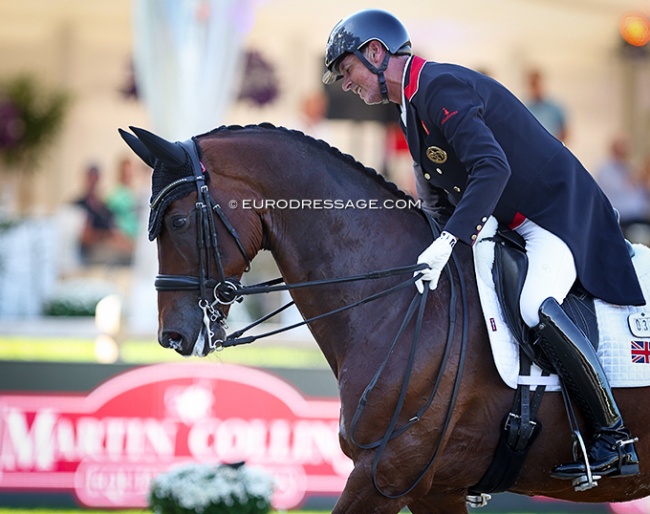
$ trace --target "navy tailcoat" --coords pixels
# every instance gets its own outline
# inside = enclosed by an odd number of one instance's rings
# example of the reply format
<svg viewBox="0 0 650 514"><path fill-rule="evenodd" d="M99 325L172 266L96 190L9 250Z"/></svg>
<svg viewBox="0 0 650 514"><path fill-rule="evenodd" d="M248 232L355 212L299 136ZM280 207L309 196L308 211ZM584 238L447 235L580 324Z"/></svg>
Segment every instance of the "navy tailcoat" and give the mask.
<svg viewBox="0 0 650 514"><path fill-rule="evenodd" d="M579 282L592 295L609 303L620 305L644 305L645 301L613 207L592 176L564 144L547 132L520 100L496 81L482 74L457 65L432 62L415 55L409 60L405 74L403 126L410 151L415 162L418 191L426 207L434 207L441 197L456 207L444 229L471 245L489 215L493 215L500 223L513 226L524 219L529 219L562 239L571 250L575 260Z"/></svg>

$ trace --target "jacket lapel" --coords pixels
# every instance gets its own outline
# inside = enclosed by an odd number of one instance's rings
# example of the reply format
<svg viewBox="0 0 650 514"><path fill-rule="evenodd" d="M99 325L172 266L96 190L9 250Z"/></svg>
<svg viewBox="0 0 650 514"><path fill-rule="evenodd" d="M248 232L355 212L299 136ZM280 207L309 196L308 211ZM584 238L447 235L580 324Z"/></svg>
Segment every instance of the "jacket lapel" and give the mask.
<svg viewBox="0 0 650 514"><path fill-rule="evenodd" d="M420 135L420 120L414 107L411 103L411 100L416 93L419 87L419 81L423 66L427 62L419 56L413 56L409 61L405 76L404 94L406 105L406 120L407 128L406 133L408 146L411 154L414 160L418 161L421 150L422 141Z"/></svg>

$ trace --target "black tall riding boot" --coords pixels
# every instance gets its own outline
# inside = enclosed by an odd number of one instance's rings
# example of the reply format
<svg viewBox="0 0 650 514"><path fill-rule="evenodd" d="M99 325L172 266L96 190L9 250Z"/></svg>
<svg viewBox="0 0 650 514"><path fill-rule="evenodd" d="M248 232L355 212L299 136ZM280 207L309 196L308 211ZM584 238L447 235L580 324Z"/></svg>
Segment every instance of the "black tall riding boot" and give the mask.
<svg viewBox="0 0 650 514"><path fill-rule="evenodd" d="M630 433L624 428L622 418L603 369L589 340L567 315L555 299L549 298L542 303L539 311L540 323L534 330L540 338L539 343L564 383L585 414L593 429L593 436L586 448L592 474L613 476L634 475L639 473L638 459ZM556 478L571 479L586 475L586 466L584 462L578 461L557 466L551 475Z"/></svg>

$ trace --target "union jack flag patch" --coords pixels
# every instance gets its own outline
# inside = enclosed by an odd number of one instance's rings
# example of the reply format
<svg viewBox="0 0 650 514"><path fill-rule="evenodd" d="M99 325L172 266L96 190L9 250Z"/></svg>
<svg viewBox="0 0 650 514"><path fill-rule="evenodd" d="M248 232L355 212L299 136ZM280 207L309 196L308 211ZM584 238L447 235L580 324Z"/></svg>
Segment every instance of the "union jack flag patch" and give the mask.
<svg viewBox="0 0 650 514"><path fill-rule="evenodd" d="M650 363L650 341L631 341L631 359L632 363L641 363L646 364Z"/></svg>

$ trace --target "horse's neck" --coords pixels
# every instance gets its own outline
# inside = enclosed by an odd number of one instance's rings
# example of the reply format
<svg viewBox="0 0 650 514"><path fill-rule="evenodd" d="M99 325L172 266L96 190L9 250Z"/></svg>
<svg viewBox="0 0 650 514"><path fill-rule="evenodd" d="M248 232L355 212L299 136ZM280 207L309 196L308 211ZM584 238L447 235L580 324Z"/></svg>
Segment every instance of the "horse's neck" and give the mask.
<svg viewBox="0 0 650 514"><path fill-rule="evenodd" d="M382 207L387 199L393 206L400 198L371 177L359 170L343 168L336 173L293 173L286 181L279 194L283 200L293 199L299 201L303 208L277 208L269 210L269 221L266 228L270 233L270 249L286 278L293 281L302 281L317 278L337 277L368 272L376 269L411 264L418 251L413 246L424 247L432 237L422 214L406 209L386 209ZM292 184L292 191L287 190L286 183Z"/></svg>
<svg viewBox="0 0 650 514"><path fill-rule="evenodd" d="M386 200L398 200L395 194L359 170L351 169L334 176L330 173L313 173L307 179L303 173L297 173L284 183L280 194L303 200L339 200L349 208L273 209L269 210L266 228L269 232L270 250L287 283L292 283L365 274L369 272L414 264L419 253L431 240L431 233L421 214L411 210L360 208L366 204L354 204L375 199L379 206ZM387 282L362 281L334 286L317 286L313 288L295 290L293 296L297 306L306 319L351 303L387 287ZM350 340L360 337L363 326L355 321L355 308L337 315L336 322L329 320L311 325L311 329L325 356L336 373ZM392 282L406 280L408 276L395 277ZM293 192L287 192L286 183L292 184Z"/></svg>

